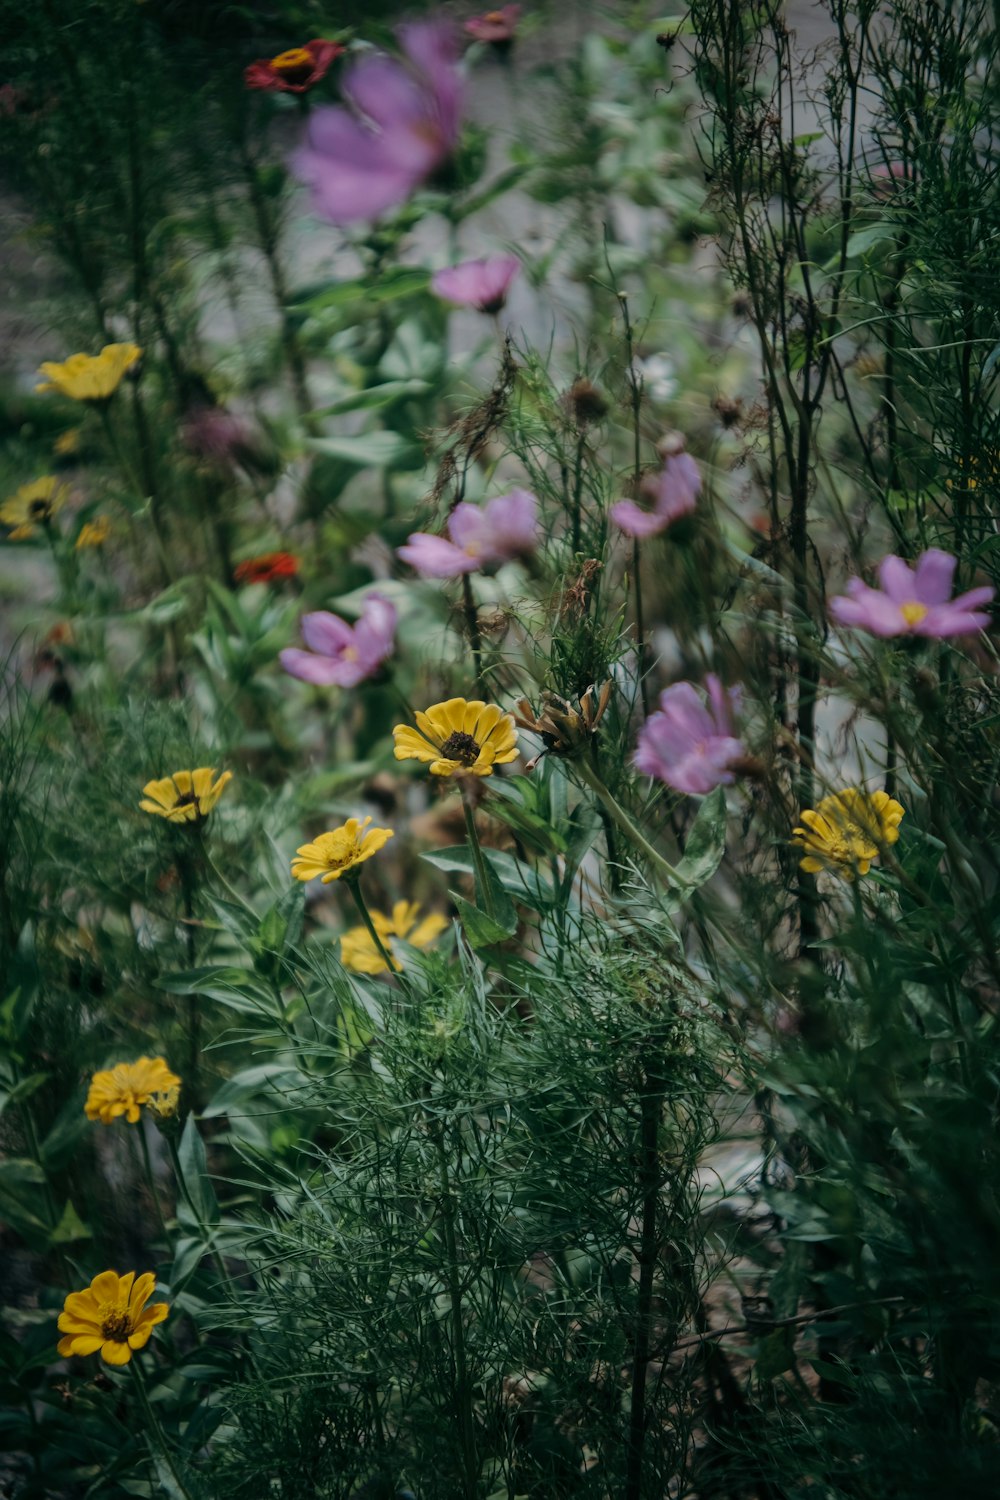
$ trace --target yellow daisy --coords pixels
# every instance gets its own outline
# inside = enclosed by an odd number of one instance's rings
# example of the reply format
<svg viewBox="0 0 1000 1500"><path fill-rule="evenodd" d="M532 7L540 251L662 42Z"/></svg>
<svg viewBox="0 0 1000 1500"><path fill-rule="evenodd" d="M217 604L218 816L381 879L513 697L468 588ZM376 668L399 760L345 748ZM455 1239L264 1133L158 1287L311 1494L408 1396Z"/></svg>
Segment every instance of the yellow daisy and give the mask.
<svg viewBox="0 0 1000 1500"><path fill-rule="evenodd" d="M396 760L415 759L428 764L431 774L441 776L460 774L487 776L492 775L494 765L509 763L518 756L518 738L513 717L494 705L489 705L480 700L454 698L430 707L424 712L416 712L417 730L403 724L393 728Z"/></svg>
<svg viewBox="0 0 1000 1500"><path fill-rule="evenodd" d="M169 1312L168 1304L161 1302L146 1306L155 1286L156 1277L151 1271L137 1277L134 1271L120 1277L113 1269L95 1276L88 1289L68 1294L57 1326L64 1336L58 1343L59 1356L87 1355L100 1351L103 1360L112 1365L123 1366L131 1360L133 1352L143 1348L150 1338L154 1326L165 1320Z"/></svg>
<svg viewBox="0 0 1000 1500"><path fill-rule="evenodd" d="M899 824L905 814L902 806L883 790L870 794L855 788L849 788L821 799L815 810L806 808L801 814L802 825L795 828L792 842L806 852L799 866L811 874L829 869L849 880L868 873L872 860L877 857L881 849L895 843L899 836Z"/></svg>
<svg viewBox="0 0 1000 1500"><path fill-rule="evenodd" d="M42 364L39 371L47 378L36 386L38 392L56 391L74 400L86 402L97 402L109 399L114 394L125 375L140 361L143 351L133 343L107 344L96 357L78 352L62 363L48 362Z"/></svg>
<svg viewBox="0 0 1000 1500"><path fill-rule="evenodd" d="M391 938L396 937L417 948L426 948L448 927L448 919L439 914L432 914L418 922L419 905L401 900L393 906L391 918L378 911L371 912L373 925L393 961L393 968L398 971L402 966L391 948ZM372 975L386 972L388 966L366 927L357 925L340 936L341 961L344 967L354 972Z"/></svg>
<svg viewBox="0 0 1000 1500"><path fill-rule="evenodd" d="M133 1063L120 1063L108 1070L99 1071L92 1077L85 1108L86 1118L110 1125L123 1114L132 1125L139 1121L141 1106L152 1104L163 1096L169 1097L180 1089L181 1079L168 1068L164 1059L143 1056Z"/></svg>
<svg viewBox="0 0 1000 1500"><path fill-rule="evenodd" d="M106 516L99 515L91 522L85 522L81 528L75 543L76 550L100 547L106 541L110 533L111 527L110 519Z"/></svg>
<svg viewBox="0 0 1000 1500"><path fill-rule="evenodd" d="M52 476L47 476L21 487L0 508L0 520L13 529L10 535L12 540L21 540L33 536L38 525L47 525L62 507L69 493L69 486Z"/></svg>
<svg viewBox="0 0 1000 1500"><path fill-rule="evenodd" d="M336 829L322 834L313 842L300 847L291 865L291 873L298 880L306 882L320 876L324 885L340 878L379 851L394 834L393 830L368 827L372 820L370 816L360 820L352 818Z"/></svg>
<svg viewBox="0 0 1000 1500"><path fill-rule="evenodd" d="M139 805L144 810L175 823L193 823L203 821L215 806L223 790L232 778L232 773L225 770L213 784L214 768L204 768L178 771L167 777L149 782L143 787L144 796Z"/></svg>

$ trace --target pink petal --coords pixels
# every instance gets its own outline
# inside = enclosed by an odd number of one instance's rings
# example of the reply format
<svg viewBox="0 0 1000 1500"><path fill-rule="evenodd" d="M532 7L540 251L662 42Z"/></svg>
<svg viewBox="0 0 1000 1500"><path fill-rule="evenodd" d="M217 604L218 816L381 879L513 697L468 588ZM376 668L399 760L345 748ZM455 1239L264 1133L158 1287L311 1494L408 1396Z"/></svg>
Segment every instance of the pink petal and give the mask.
<svg viewBox="0 0 1000 1500"><path fill-rule="evenodd" d="M393 647L397 622L397 611L391 601L376 593L365 596L362 614L354 630L354 642L361 658L375 662L381 661L390 653Z"/></svg>
<svg viewBox="0 0 1000 1500"><path fill-rule="evenodd" d="M301 634L307 646L313 651L326 656L338 656L346 648L354 645L354 631L344 620L327 611L315 611L303 616L300 623Z"/></svg>
<svg viewBox="0 0 1000 1500"><path fill-rule="evenodd" d="M624 533L635 538L647 538L664 531L669 523L669 517L664 517L655 511L643 511L633 500L622 500L614 504L610 509L610 518Z"/></svg>
<svg viewBox="0 0 1000 1500"><path fill-rule="evenodd" d="M884 594L871 588L855 578L849 581L848 586L850 597L836 596L829 601L829 613L832 620L839 625L863 629L884 638L910 633L898 607Z"/></svg>
<svg viewBox="0 0 1000 1500"><path fill-rule="evenodd" d="M353 682L345 681L345 675L349 677L352 664L324 656L320 656L295 648L286 648L279 653L279 660L284 670L296 678L318 686L351 686Z"/></svg>
<svg viewBox="0 0 1000 1500"><path fill-rule="evenodd" d="M917 600L915 576L907 564L898 556L890 555L883 558L878 570L880 583L885 596L894 604L898 606Z"/></svg>
<svg viewBox="0 0 1000 1500"><path fill-rule="evenodd" d="M929 607L945 603L951 594L957 559L939 549L931 548L923 553L917 561L914 576L914 592L910 598Z"/></svg>
<svg viewBox="0 0 1000 1500"><path fill-rule="evenodd" d="M460 548L478 560L492 560L492 550L489 545L488 514L473 503L462 501L452 510L448 522L448 533L453 543Z"/></svg>
<svg viewBox="0 0 1000 1500"><path fill-rule="evenodd" d="M486 505L484 515L489 544L496 560L509 560L532 553L537 547L540 538L536 497L530 492L518 488L503 496L494 497Z"/></svg>
<svg viewBox="0 0 1000 1500"><path fill-rule="evenodd" d="M410 536L407 544L397 550L397 555L416 570L427 577L450 578L474 571L479 565L478 559L472 557L447 539L423 533L415 533Z"/></svg>

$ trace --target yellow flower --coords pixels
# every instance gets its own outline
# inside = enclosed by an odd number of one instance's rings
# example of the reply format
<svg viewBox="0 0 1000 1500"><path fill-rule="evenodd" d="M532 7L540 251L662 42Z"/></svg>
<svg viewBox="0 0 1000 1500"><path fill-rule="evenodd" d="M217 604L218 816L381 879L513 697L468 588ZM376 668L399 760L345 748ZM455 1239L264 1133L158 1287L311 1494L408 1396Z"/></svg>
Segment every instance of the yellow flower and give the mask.
<svg viewBox="0 0 1000 1500"><path fill-rule="evenodd" d="M178 771L167 777L149 782L143 787L144 796L139 805L144 810L175 823L195 823L207 818L233 775L230 771L223 772L213 784L214 768L204 768Z"/></svg>
<svg viewBox="0 0 1000 1500"><path fill-rule="evenodd" d="M93 1075L85 1107L86 1118L110 1125L117 1118L124 1114L129 1123L136 1123L140 1116L140 1105L150 1105L154 1098L180 1088L181 1079L168 1068L164 1058L150 1058L143 1056L134 1063L119 1063L109 1070L100 1071Z"/></svg>
<svg viewBox="0 0 1000 1500"><path fill-rule="evenodd" d="M426 948L448 927L448 920L442 915L432 914L418 922L419 905L401 901L393 906L391 918L375 910L371 914L373 925L393 960L393 968L398 971L402 966L392 949L390 940L394 936L417 948ZM386 972L388 966L366 927L357 925L340 936L341 960L344 967L354 972L372 975Z"/></svg>
<svg viewBox="0 0 1000 1500"><path fill-rule="evenodd" d="M41 365L39 372L48 378L36 386L38 392L56 391L75 400L86 402L97 402L106 400L114 394L123 378L141 359L142 350L133 343L107 344L96 357L78 352L62 363L46 362Z"/></svg>
<svg viewBox="0 0 1000 1500"><path fill-rule="evenodd" d="M360 820L352 818L336 829L322 834L313 842L300 847L291 865L291 874L300 881L308 881L320 876L324 884L340 878L379 851L394 834L393 830L378 827L369 829L371 816Z"/></svg>
<svg viewBox="0 0 1000 1500"><path fill-rule="evenodd" d="M899 824L904 815L904 808L883 790L870 794L855 788L849 788L822 799L815 810L807 809L801 813L802 825L794 829L793 843L807 852L800 862L801 869L813 873L830 869L849 880L868 873L872 861L884 847L895 843L899 836Z"/></svg>
<svg viewBox="0 0 1000 1500"><path fill-rule="evenodd" d="M57 1326L64 1336L58 1343L59 1356L87 1355L100 1351L103 1360L112 1365L122 1366L130 1362L133 1351L144 1348L150 1337L154 1326L167 1318L170 1307L164 1301L146 1306L155 1286L156 1277L151 1271L137 1277L134 1271L121 1277L112 1269L95 1276L88 1289L68 1294Z"/></svg>
<svg viewBox="0 0 1000 1500"><path fill-rule="evenodd" d="M54 453L60 457L71 457L79 453L81 445L81 430L78 426L68 429L57 437L54 444Z"/></svg>
<svg viewBox="0 0 1000 1500"><path fill-rule="evenodd" d="M425 711L416 713L417 730L401 724L393 729L396 760L415 759L428 764L431 774L441 776L463 775L492 776L494 765L508 763L516 759L518 738L513 717L494 705L454 698L432 706Z"/></svg>
<svg viewBox="0 0 1000 1500"><path fill-rule="evenodd" d="M76 550L99 547L106 541L110 533L111 527L110 519L106 516L100 515L91 522L84 523L77 537L75 544Z"/></svg>
<svg viewBox="0 0 1000 1500"><path fill-rule="evenodd" d="M0 518L6 525L15 528L11 533L11 540L23 540L33 535L38 525L48 524L64 504L69 492L69 486L52 476L47 476L21 487L0 508Z"/></svg>

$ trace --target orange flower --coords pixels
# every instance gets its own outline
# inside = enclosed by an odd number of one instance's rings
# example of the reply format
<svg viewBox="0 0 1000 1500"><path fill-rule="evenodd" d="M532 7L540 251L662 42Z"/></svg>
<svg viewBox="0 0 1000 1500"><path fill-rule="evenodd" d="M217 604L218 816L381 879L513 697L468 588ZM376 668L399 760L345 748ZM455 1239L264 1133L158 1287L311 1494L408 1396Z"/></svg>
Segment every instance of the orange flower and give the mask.
<svg viewBox="0 0 1000 1500"><path fill-rule="evenodd" d="M234 570L234 581L239 584L270 583L297 576L299 569L299 561L293 554L283 551L276 551L252 557L238 564Z"/></svg>

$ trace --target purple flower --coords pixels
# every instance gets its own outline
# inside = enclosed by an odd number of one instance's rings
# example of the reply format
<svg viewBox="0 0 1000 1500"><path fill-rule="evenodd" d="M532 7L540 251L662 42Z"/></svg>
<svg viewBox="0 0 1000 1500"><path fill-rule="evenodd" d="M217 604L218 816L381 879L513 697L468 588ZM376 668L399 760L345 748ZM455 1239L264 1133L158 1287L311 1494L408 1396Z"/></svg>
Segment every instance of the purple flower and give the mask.
<svg viewBox="0 0 1000 1500"><path fill-rule="evenodd" d="M448 538L424 533L412 533L406 545L397 550L399 557L427 577L450 578L475 571L487 565L509 561L531 554L537 547L540 537L536 497L526 490L514 489L509 494L493 498L482 508L467 502L458 503L448 519Z"/></svg>
<svg viewBox="0 0 1000 1500"><path fill-rule="evenodd" d="M949 599L957 559L941 550L932 548L922 554L913 570L897 555L886 556L879 566L880 589L874 589L856 577L847 583L847 595L830 599L829 612L835 623L864 630L883 638L910 635L939 639L963 634L986 627L990 618L980 607L993 601L994 588L986 586L970 590L953 599Z"/></svg>
<svg viewBox="0 0 1000 1500"><path fill-rule="evenodd" d="M435 272L431 280L432 289L440 297L460 306L470 306L483 313L493 315L503 308L510 285L521 264L516 256L506 255L472 260Z"/></svg>
<svg viewBox="0 0 1000 1500"><path fill-rule="evenodd" d="M676 437L667 440L659 446L665 464L659 475L648 477L642 484L642 493L652 501L652 509L644 511L634 500L621 500L611 507L611 519L627 534L636 538L645 538L659 533L678 520L694 511L701 486L701 478L696 462L684 449L683 438Z"/></svg>
<svg viewBox="0 0 1000 1500"><path fill-rule="evenodd" d="M735 764L746 756L745 748L734 732L733 716L740 706L740 688L724 689L716 675L710 673L705 679L708 701L707 707L692 684L683 681L668 688L660 695L659 710L650 715L640 732L634 762L637 769L664 782L678 792L702 796L720 785L733 783Z"/></svg>
<svg viewBox="0 0 1000 1500"><path fill-rule="evenodd" d="M292 169L312 190L314 212L337 225L376 220L402 203L452 155L458 142L462 103L462 83L456 64L458 53L457 34L448 22L426 21L401 26L398 33L407 62L380 54L362 58L347 71L341 88L350 106L321 107L312 113L306 144L292 158Z"/></svg>
<svg viewBox="0 0 1000 1500"><path fill-rule="evenodd" d="M374 675L393 648L397 616L394 605L376 592L366 597L360 619L354 627L332 613L321 611L306 614L301 621L302 635L309 651L291 648L280 651L280 662L285 671L302 680L320 686L338 685L347 689Z"/></svg>

